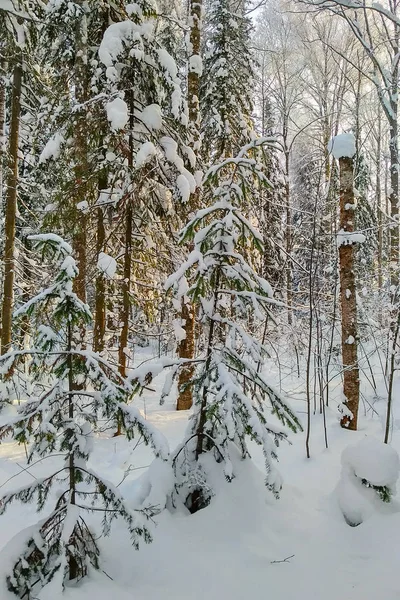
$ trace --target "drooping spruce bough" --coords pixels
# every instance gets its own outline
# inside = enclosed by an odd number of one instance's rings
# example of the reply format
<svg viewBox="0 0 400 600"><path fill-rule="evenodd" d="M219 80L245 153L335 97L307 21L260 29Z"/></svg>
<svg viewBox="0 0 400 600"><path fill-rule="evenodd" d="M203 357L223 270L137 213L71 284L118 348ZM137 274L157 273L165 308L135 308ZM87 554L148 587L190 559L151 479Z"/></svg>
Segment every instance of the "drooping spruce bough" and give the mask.
<svg viewBox="0 0 400 600"><path fill-rule="evenodd" d="M87 523L87 513L94 512L102 514L101 533L108 534L112 519L119 517L124 520L130 533L133 545L137 548L140 540L152 541L147 522L156 509L148 506L135 511L127 505L118 488L94 471L88 463L93 450L94 434L98 420L119 421L126 436L131 440L137 431L152 446L156 456L165 461L168 457L168 446L164 438L144 420L139 411L127 403L137 390L137 381L127 382L112 365L97 354L80 346L80 330L92 321L88 306L81 301L73 291L73 281L77 274L77 269L70 246L56 234L30 236L32 240L45 256L59 262L59 271L53 284L18 309L15 316L28 315L35 323L36 334L32 348L25 351L11 351L0 357L0 367L2 378L12 377L20 362L28 356L31 386L24 386L24 396L16 414L0 427L0 440L10 436L16 441L27 445L28 464L49 457L49 473L2 497L0 503L0 515L15 499L25 503L36 501L38 511L47 511L53 501L53 507L32 530L20 555L7 579L8 588L21 598L28 599L34 598L39 590L54 578L54 585L63 586L67 580L78 580L87 574L89 567L99 568L98 532L94 533Z"/></svg>

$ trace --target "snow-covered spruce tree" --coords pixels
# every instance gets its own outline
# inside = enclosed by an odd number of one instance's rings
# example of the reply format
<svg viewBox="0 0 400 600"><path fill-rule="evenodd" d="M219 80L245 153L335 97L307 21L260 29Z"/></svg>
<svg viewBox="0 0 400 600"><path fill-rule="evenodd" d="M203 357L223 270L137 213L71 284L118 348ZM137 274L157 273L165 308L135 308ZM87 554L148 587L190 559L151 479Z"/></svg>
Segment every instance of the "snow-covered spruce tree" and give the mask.
<svg viewBox="0 0 400 600"><path fill-rule="evenodd" d="M196 186L195 179L185 165L185 159L194 160L193 152L184 142L186 125L188 119L186 105L183 99L177 66L173 58L160 43L157 37L157 20L154 8L150 2L144 0L139 4L127 6L129 18L110 25L105 32L99 51L99 58L105 72L107 100L106 109L111 128L119 131L123 153L117 148L114 164L119 164L120 198L117 208L124 228L116 234L120 240L123 278L121 286L122 298L119 314L120 331L119 348L119 360L121 373L125 373L127 363L126 350L129 345L129 332L133 303L143 310L144 304L142 289L146 286L148 298L154 299L153 311L159 297L157 287L162 272L165 276L173 270L170 257L173 252L171 241L175 237L171 217L176 216L173 199L187 203ZM156 248L166 249L162 257Z"/></svg>
<svg viewBox="0 0 400 600"><path fill-rule="evenodd" d="M196 370L190 383L193 389L194 407L185 439L172 458L176 479L173 503L182 500L192 513L208 504L212 493L207 482L207 469L202 461L204 454L212 454L217 461L224 463L224 474L229 481L234 475L231 459L232 444L236 445L244 459L249 455L247 439L253 440L263 448L267 475L266 485L277 497L281 486L281 479L273 464L279 442L287 438L287 432L279 426L279 421L294 431L302 428L298 419L282 397L266 381L259 369L265 349L249 332L246 323L249 316L254 320L263 320L274 302L270 285L256 274L252 263L254 255L263 252L262 238L240 211L241 206L251 201L248 196L254 188L248 185L249 173L256 174L261 186L265 181L260 165L255 157L264 143L260 140L245 146L235 158L228 158L208 171L204 179L204 197L210 206L198 211L182 232L180 241L192 243L193 249L186 261L167 282L166 288L175 287L179 298L186 294L196 306L200 325L206 332L206 345L204 357L196 362ZM268 407L277 420L276 424L267 421ZM180 368L177 363L174 373Z"/></svg>
<svg viewBox="0 0 400 600"><path fill-rule="evenodd" d="M208 37L205 48L200 93L200 103L202 142L202 151L205 161L216 162L228 156L235 156L242 146L249 142L254 136L251 120L252 111L253 61L250 50L250 40L251 22L244 14L245 2L235 3L230 0L213 0L207 13L207 23Z"/></svg>
<svg viewBox="0 0 400 600"><path fill-rule="evenodd" d="M87 574L89 567L99 567L98 537L89 528L86 515L92 511L102 513L102 533L107 535L112 520L117 517L124 519L135 547L143 540L149 542L151 538L147 523L153 509L132 510L125 502L119 491L87 464L93 449L94 429L99 418L119 421L128 438L132 438L137 429L146 442L151 444L157 456L167 460L168 449L163 437L151 428L136 409L126 403L134 392L135 383L128 384L110 364L91 351L82 349L73 341L81 336L76 333L92 319L87 304L82 303L73 291L73 281L78 273L70 245L54 234L32 236L33 241L47 257L59 260L59 271L54 282L18 310L16 316L27 314L35 322L37 333L32 348L25 352L11 350L0 358L1 373L3 377L11 373L26 352L31 356L30 369L32 380L30 391L18 409L18 414L0 427L0 439L10 435L18 442L27 444L29 464L35 459L51 458L48 474L1 498L0 512L4 513L11 502L18 500L25 503L36 499L38 511L46 510L53 501L53 506L43 519L29 532L27 541L7 580L8 588L21 598L32 599L37 595L38 590L53 580L52 585L60 587L68 580L78 580ZM50 492L57 488L56 496Z"/></svg>

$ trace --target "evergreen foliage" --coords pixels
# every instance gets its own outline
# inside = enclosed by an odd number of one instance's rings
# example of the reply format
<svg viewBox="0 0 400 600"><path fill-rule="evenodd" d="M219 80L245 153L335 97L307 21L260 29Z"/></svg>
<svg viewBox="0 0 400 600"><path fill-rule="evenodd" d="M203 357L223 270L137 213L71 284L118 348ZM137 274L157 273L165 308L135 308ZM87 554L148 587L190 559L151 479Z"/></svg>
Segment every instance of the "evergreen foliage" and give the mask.
<svg viewBox="0 0 400 600"><path fill-rule="evenodd" d="M245 13L245 3L236 4L228 0L217 0L211 3L207 16L208 36L204 54L200 95L200 103L202 140L202 151L209 162L217 162L226 157L237 155L241 147L254 138L252 122L252 107L253 59L249 46L251 23Z"/></svg>
<svg viewBox="0 0 400 600"><path fill-rule="evenodd" d="M231 461L231 443L239 448L242 458L249 456L247 438L254 441L263 448L267 475L266 486L278 497L282 482L273 464L280 441L287 439L287 432L279 426L279 422L295 431L301 428L298 419L279 393L268 384L259 369L265 351L263 347L250 333L247 325L250 315L258 322L263 321L274 303L271 286L255 272L253 261L255 254L263 252L263 239L243 214L240 207L251 202L250 195L254 188L247 183L256 175L261 186L266 183L258 157L262 152L264 140L258 140L244 147L236 157L229 158L209 169L204 178L204 195L210 206L198 211L182 232L180 241L193 243L193 249L186 261L167 283L168 288L175 286L179 297L186 296L197 306L199 323L206 331L207 341L203 359L199 360L192 382L194 405L186 437L173 456L176 479L175 493L193 513L208 503L210 496L206 472L202 464L202 455L211 453L218 462L223 461L225 477L229 480L234 477ZM268 407L277 420L276 424L267 419Z"/></svg>
<svg viewBox="0 0 400 600"><path fill-rule="evenodd" d="M27 315L35 323L36 331L32 347L25 351L11 351L0 357L1 377L10 377L27 354L30 358L29 369L31 383L16 415L0 427L0 439L10 436L19 443L28 445L28 464L39 458L52 457L57 461L49 474L1 498L1 514L16 500L24 503L36 501L38 511L45 511L53 501L55 505L30 533L24 549L7 579L8 587L21 598L33 598L37 590L55 578L56 585L64 585L66 580L78 580L87 574L89 567L99 568L99 549L96 535L88 524L86 514L94 511L102 513L102 534L108 534L112 520L119 517L124 520L130 533L133 545L137 548L141 539L146 542L152 541L147 521L156 508L149 507L134 511L128 505L118 489L100 475L88 464L93 450L94 433L99 419L113 422L118 418L129 440L138 432L153 447L155 454L165 461L168 457L168 448L164 439L143 419L138 410L128 404L137 386L137 382L129 383L121 377L115 368L99 356L79 345L79 330L90 323L91 315L88 306L80 301L72 289L77 270L70 246L54 234L32 236L32 240L45 257L58 261L59 270L54 283L30 300L16 312L16 317ZM50 493L55 486L58 490L56 498Z"/></svg>

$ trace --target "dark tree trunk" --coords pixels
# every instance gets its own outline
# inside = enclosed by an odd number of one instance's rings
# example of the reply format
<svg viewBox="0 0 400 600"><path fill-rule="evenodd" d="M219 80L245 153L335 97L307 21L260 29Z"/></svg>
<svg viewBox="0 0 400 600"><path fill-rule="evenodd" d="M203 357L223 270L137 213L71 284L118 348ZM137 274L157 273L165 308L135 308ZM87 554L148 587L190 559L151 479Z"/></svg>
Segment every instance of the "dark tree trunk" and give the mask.
<svg viewBox="0 0 400 600"><path fill-rule="evenodd" d="M339 248L340 278L341 327L342 337L342 359L344 374L344 384L343 391L345 399L344 404L347 410L343 415L341 421L341 426L348 429L357 430L357 423L359 400L359 372L357 354L357 319L356 286L354 267L355 263L355 247L350 235L346 243L342 242ZM355 203L354 192L354 163L353 158L344 157L339 159L340 171L340 229L343 235L354 232L354 207Z"/></svg>
<svg viewBox="0 0 400 600"><path fill-rule="evenodd" d="M199 130L200 120L199 105L200 83L200 78L196 69L192 70L189 67L188 80L188 99L190 135L195 155L198 156L200 140ZM185 339L180 342L177 349L179 358L193 359L195 352L195 311L193 306L189 303L182 302L181 318L182 326L186 335ZM192 55L200 55L202 0L190 0L190 15L191 19L190 42L192 50ZM189 384L194 372L193 367L188 367L181 371L178 378L178 387L179 393L177 401L177 410L188 410L193 404L192 389ZM189 202L189 210L195 210L199 205L199 188L191 196Z"/></svg>
<svg viewBox="0 0 400 600"><path fill-rule="evenodd" d="M15 244L17 201L18 171L18 154L20 119L21 112L22 70L22 56L18 53L16 59L13 76L12 104L11 111L11 119L9 139L9 170L7 180L7 191L5 217L4 281L3 288L2 313L1 352L3 353L7 352L11 345L12 337L12 319L13 303L14 297L13 293L15 274Z"/></svg>
<svg viewBox="0 0 400 600"><path fill-rule="evenodd" d="M85 104L88 94L87 33L87 22L86 15L82 14L76 29L75 66L75 94L76 100L79 105L74 124L75 137L74 142L76 154L74 172L74 193L72 199L73 204L72 208L74 232L72 244L79 272L74 281L74 290L81 301L86 302L86 284L87 262L86 250L87 246L87 215L85 210L81 210L76 206L82 202L89 202L89 189L88 182L89 172L87 139L88 141L87 114Z"/></svg>

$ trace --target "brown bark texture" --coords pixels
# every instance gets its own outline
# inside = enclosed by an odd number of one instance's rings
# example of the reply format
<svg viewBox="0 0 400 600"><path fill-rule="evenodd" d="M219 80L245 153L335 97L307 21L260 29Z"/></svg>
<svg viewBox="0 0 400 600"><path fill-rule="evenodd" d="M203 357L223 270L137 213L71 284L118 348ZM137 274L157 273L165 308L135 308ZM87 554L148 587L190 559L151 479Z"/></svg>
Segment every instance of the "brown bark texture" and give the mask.
<svg viewBox="0 0 400 600"><path fill-rule="evenodd" d="M3 178L4 158L6 152L5 143L5 119L6 89L4 75L5 74L6 62L4 59L0 59L0 201L2 205Z"/></svg>
<svg viewBox="0 0 400 600"><path fill-rule="evenodd" d="M188 79L188 97L189 119L189 127L193 150L197 158L200 148L200 136L199 132L200 120L199 106L200 78L198 72L189 68ZM195 352L195 308L189 303L182 302L181 319L186 338L180 342L177 349L179 358L184 358L193 359ZM190 5L191 28L190 33L190 44L192 55L200 55L202 3L202 0L191 0ZM179 392L177 402L177 410L188 410L193 404L192 389L188 384L193 377L194 369L193 367L188 366L179 373L178 382L178 388ZM200 199L200 191L198 187L189 200L189 205L185 211L195 210L199 207Z"/></svg>
<svg viewBox="0 0 400 600"><path fill-rule="evenodd" d="M357 423L359 400L359 372L357 354L357 318L355 266L355 252L356 246L351 240L351 236L346 239L345 234L354 232L354 209L355 205L354 190L354 171L353 158L344 157L339 159L340 173L340 229L343 235L342 242L339 248L340 287L341 323L342 344L343 384L343 391L345 399L344 404L347 410L343 415L341 421L341 426L351 430L357 430Z"/></svg>
<svg viewBox="0 0 400 600"><path fill-rule="evenodd" d="M74 172L74 191L72 199L72 221L74 230L72 244L79 272L74 281L74 290L80 300L86 303L86 283L87 261L86 251L87 245L87 217L85 211L78 208L78 204L85 201L89 202L89 191L88 178L89 174L88 155L88 147L87 143L88 137L87 122L88 122L85 105L88 97L88 75L87 52L87 25L86 16L82 15L76 29L75 85L75 99L79 106L77 110L74 125L74 145L76 153Z"/></svg>
<svg viewBox="0 0 400 600"><path fill-rule="evenodd" d="M125 211L125 229L123 274L122 289L122 305L119 319L121 328L118 351L119 371L122 377L126 377L127 365L127 355L126 351L128 344L131 307L131 290L132 268L132 245L133 227L134 223L133 218L133 198L128 196ZM134 117L134 94L132 88L128 93L130 114L129 121L129 147L128 166L133 170L133 163L134 141L133 137ZM118 420L115 436L121 435L122 431L121 422Z"/></svg>
<svg viewBox="0 0 400 600"><path fill-rule="evenodd" d="M18 168L18 153L21 105L22 75L22 60L19 54L14 67L12 96L11 117L9 144L9 155L7 185L7 191L5 213L5 238L4 261L4 280L3 289L2 312L1 353L7 352L11 345L12 337L12 316L14 296L13 292L15 273L15 239L17 204Z"/></svg>
<svg viewBox="0 0 400 600"><path fill-rule="evenodd" d="M133 218L133 210L132 203L129 198L126 210L125 223L125 238L124 261L124 276L122 284L122 307L120 316L121 330L119 344L119 372L124 378L126 375L126 367L127 359L126 350L128 343L130 310L131 306L130 297L130 290L132 263L132 240Z"/></svg>
<svg viewBox="0 0 400 600"><path fill-rule="evenodd" d="M106 304L107 286L105 274L97 270L95 286L95 310L93 340L93 348L95 352L101 353L104 349L105 344L106 322ZM104 210L102 206L99 206L96 211L97 220L96 235L96 257L98 261L100 253L105 251L106 235L104 219ZM110 18L110 6L104 6L103 19L99 38L96 42L100 43L108 26ZM107 188L108 178L108 173L106 168L102 168L98 176L98 185L97 194L100 195L101 191ZM108 125L103 114L103 110L101 107L101 114L97 116L101 124L101 130L99 142L99 148L103 148L105 134L108 128Z"/></svg>
<svg viewBox="0 0 400 600"><path fill-rule="evenodd" d="M178 348L179 358L193 359L195 351L195 311L193 306L189 303L182 303L181 319L185 323L181 326L184 328L187 337L180 342ZM180 390L177 403L177 410L187 410L191 408L193 400L192 395L192 389L190 382L193 376L194 369L191 365L179 371L178 388Z"/></svg>
<svg viewBox="0 0 400 600"><path fill-rule="evenodd" d="M104 342L106 327L106 310L105 306L106 298L106 281L104 273L100 272L96 275L95 294L95 314L93 340L93 348L95 352L102 352L104 348ZM105 237L104 215L102 207L97 208L97 225L96 248L96 255L98 259L100 253L104 251ZM98 189L101 189L100 184Z"/></svg>

